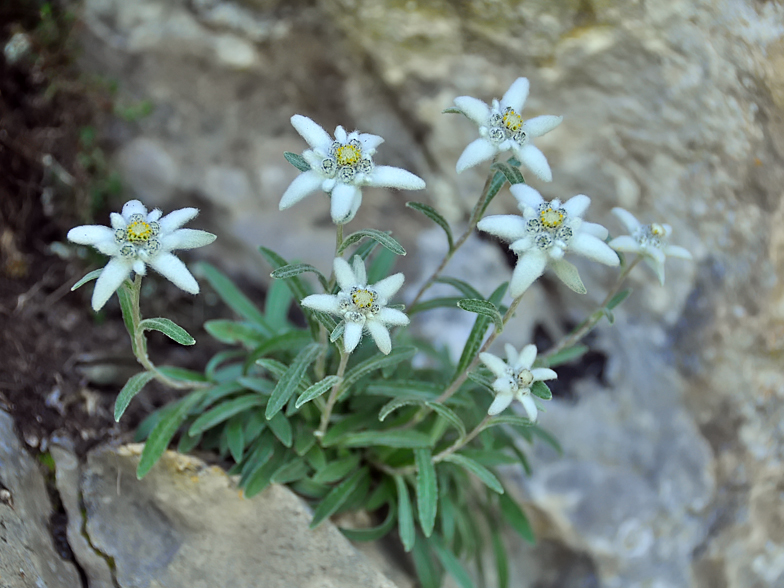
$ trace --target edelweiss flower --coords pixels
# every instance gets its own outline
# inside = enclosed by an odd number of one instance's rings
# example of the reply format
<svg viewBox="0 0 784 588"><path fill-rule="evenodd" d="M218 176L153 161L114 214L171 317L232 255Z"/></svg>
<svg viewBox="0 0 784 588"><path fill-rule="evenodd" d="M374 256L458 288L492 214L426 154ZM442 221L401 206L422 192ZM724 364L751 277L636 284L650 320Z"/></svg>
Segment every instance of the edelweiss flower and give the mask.
<svg viewBox="0 0 784 588"><path fill-rule="evenodd" d="M535 421L538 413L537 407L531 393L531 387L534 382L554 379L558 376L553 370L546 368L531 369L537 355L537 347L532 344L526 345L519 354L512 345L506 343L505 348L507 356L506 362L494 355L486 352L480 354L480 359L491 371L497 378L492 384L497 396L487 411L490 416L498 414L507 408L515 398L522 403L531 421Z"/></svg>
<svg viewBox="0 0 784 588"><path fill-rule="evenodd" d="M323 294L311 295L302 300L303 306L316 310L340 316L345 322L345 329L343 335L344 348L347 353L351 353L359 343L364 329L370 333L380 351L388 355L392 349L388 326L400 326L409 324L409 318L401 311L386 307L389 300L402 286L404 279L403 273L396 273L368 287L364 263L358 255L353 258L353 269L343 258L336 258L333 265L336 278L341 291L336 295Z"/></svg>
<svg viewBox="0 0 784 588"><path fill-rule="evenodd" d="M93 246L102 253L112 257L101 273L96 283L92 298L92 308L98 312L132 271L145 276L147 263L180 288L192 294L199 293L199 286L184 264L170 252L177 249L191 249L204 246L213 242L217 236L205 231L179 228L199 214L197 208L185 208L174 211L161 218L162 212L156 209L149 212L139 200L132 200L123 205L122 214L110 213L111 227L96 225L86 225L71 229L67 235L68 240L78 244Z"/></svg>
<svg viewBox="0 0 784 588"><path fill-rule="evenodd" d="M545 203L540 193L526 184L516 184L510 188L523 215L499 215L486 217L477 224L479 229L511 242L510 247L519 257L510 284L509 293L514 299L523 294L534 281L543 274L548 263L552 266L556 274L565 284L578 293L585 293L585 289L574 266L562 258L565 252L574 252L610 266L619 266L619 257L604 241L608 235L607 229L600 225L583 221L582 216L590 204L590 199L584 195L576 195L563 204L557 199Z"/></svg>
<svg viewBox="0 0 784 588"><path fill-rule="evenodd" d="M416 190L423 189L426 183L417 176L400 168L374 165L372 158L377 148L383 141L381 137L355 131L349 134L340 126L336 128L334 140L323 128L305 116L295 115L291 118L292 125L312 148L303 152L303 157L311 167L292 182L282 197L279 205L280 211L288 208L319 188L331 195L331 214L334 224L344 224L352 220L362 202L361 186L369 186Z"/></svg>
<svg viewBox="0 0 784 588"><path fill-rule="evenodd" d="M504 151L512 150L516 158L542 180L548 182L552 181L552 174L548 163L542 152L531 143L531 139L544 135L558 126L563 120L563 116L543 115L524 121L521 113L529 92L529 80L521 77L514 82L500 101L494 99L491 106L475 98L467 96L458 97L454 101L458 109L479 126L480 138L472 142L465 148L456 165L457 173L461 172Z"/></svg>
<svg viewBox="0 0 784 588"><path fill-rule="evenodd" d="M655 272L662 286L665 280L664 267L666 256L670 256L689 260L693 258L688 250L678 246L668 245L667 241L672 232L671 225L654 223L647 225L643 225L630 213L624 209L617 207L611 210L626 227L630 235L619 236L610 241L608 245L616 251L635 253L642 256L646 262Z"/></svg>

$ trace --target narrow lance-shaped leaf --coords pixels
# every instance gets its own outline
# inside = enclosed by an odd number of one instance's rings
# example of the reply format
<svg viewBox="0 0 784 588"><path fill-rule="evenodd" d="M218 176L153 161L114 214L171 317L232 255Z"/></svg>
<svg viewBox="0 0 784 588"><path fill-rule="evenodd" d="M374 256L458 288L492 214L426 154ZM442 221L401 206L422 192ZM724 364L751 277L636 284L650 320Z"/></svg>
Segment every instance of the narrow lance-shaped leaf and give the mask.
<svg viewBox="0 0 784 588"><path fill-rule="evenodd" d="M361 529L356 529L338 528L350 541L361 542L377 541L381 539L389 533L394 526L397 519L397 508L396 503L390 503L389 510L385 519L381 524L376 527Z"/></svg>
<svg viewBox="0 0 784 588"><path fill-rule="evenodd" d="M147 383L154 378L154 373L147 371L133 375L127 382L122 389L115 402L114 418L118 423L133 397L140 392Z"/></svg>
<svg viewBox="0 0 784 588"><path fill-rule="evenodd" d="M451 454L442 459L460 466L476 475L484 484L499 494L503 494L504 489L497 477L489 470L475 461L462 455L456 454Z"/></svg>
<svg viewBox="0 0 784 588"><path fill-rule="evenodd" d="M483 315L479 315L476 320L462 351L455 373L460 374L467 369L482 345L486 331L491 321L490 317ZM495 305L499 304L508 287L508 283L502 283L491 295L487 301Z"/></svg>
<svg viewBox="0 0 784 588"><path fill-rule="evenodd" d="M448 242L449 252L454 249L453 235L449 224L444 217L439 214L433 207L419 202L407 202L406 206L422 213L441 227L445 232Z"/></svg>
<svg viewBox="0 0 784 588"><path fill-rule="evenodd" d="M508 182L513 185L523 183L525 183L523 175L518 168L508 164L510 163L497 162L491 166L491 168L500 171L505 177Z"/></svg>
<svg viewBox="0 0 784 588"><path fill-rule="evenodd" d="M74 291L91 281L95 280L99 277L103 270L103 268L91 271L79 280L71 287L71 291Z"/></svg>
<svg viewBox="0 0 784 588"><path fill-rule="evenodd" d="M423 404L423 399L412 397L400 397L392 400L382 407L379 413L379 421L383 422L387 416L399 408L409 405L419 405Z"/></svg>
<svg viewBox="0 0 784 588"><path fill-rule="evenodd" d="M612 310L618 306L625 301L632 292L632 289L628 288L617 294L610 300L606 306L607 310Z"/></svg>
<svg viewBox="0 0 784 588"><path fill-rule="evenodd" d="M303 349L297 356L287 370L279 380L275 388L267 405L265 414L267 419L271 418L280 411L297 389L308 367L316 358L321 348L321 344L313 343Z"/></svg>
<svg viewBox="0 0 784 588"><path fill-rule="evenodd" d="M243 396L230 400L219 405L198 417L193 423L189 429L189 435L194 436L207 430L223 422L236 415L256 406L260 406L265 403L266 399L261 396L256 394Z"/></svg>
<svg viewBox="0 0 784 588"><path fill-rule="evenodd" d="M450 408L442 404L435 402L426 402L425 405L435 411L449 423L456 428L460 436L463 437L466 435L466 429L464 424L457 414Z"/></svg>
<svg viewBox="0 0 784 588"><path fill-rule="evenodd" d="M533 395L538 397L544 400L552 400L552 394L548 386L544 382L540 381L534 381L530 389Z"/></svg>
<svg viewBox="0 0 784 588"><path fill-rule="evenodd" d="M447 277L440 277L435 280L437 282L447 284L452 286L462 293L464 298L475 299L484 299L481 293L465 281L452 277L445 276Z"/></svg>
<svg viewBox="0 0 784 588"><path fill-rule="evenodd" d="M463 299L458 302L457 305L461 309L488 317L495 323L496 331L499 332L503 330L503 319L495 305L487 301L479 299Z"/></svg>
<svg viewBox="0 0 784 588"><path fill-rule="evenodd" d="M583 344L579 344L567 348L549 356L544 356L540 358L546 362L545 366L554 367L573 361L577 359L589 351L589 347Z"/></svg>
<svg viewBox="0 0 784 588"><path fill-rule="evenodd" d="M414 450L417 473L417 482L416 486L418 513L421 527L426 537L430 537L433 531L437 511L438 495L438 488L435 467L432 461L432 453L430 449L424 448L419 448Z"/></svg>
<svg viewBox="0 0 784 588"><path fill-rule="evenodd" d="M207 280L224 302L238 314L247 320L259 326L267 336L271 335L272 331L267 324L265 319L262 313L249 298L238 289L230 279L213 266L205 262L200 262L199 267Z"/></svg>
<svg viewBox="0 0 784 588"><path fill-rule="evenodd" d="M315 528L322 522L336 512L343 504L349 496L369 474L368 468L362 468L339 485L332 489L319 504L314 511L313 519L310 525L311 529Z"/></svg>
<svg viewBox="0 0 784 588"><path fill-rule="evenodd" d="M411 346L403 346L399 347L394 347L391 352L387 355L381 353L377 354L355 366L345 375L341 388L341 392L339 397L341 397L361 378L371 372L392 365L399 363L413 357L417 351L415 347Z"/></svg>
<svg viewBox="0 0 784 588"><path fill-rule="evenodd" d="M504 519L520 536L531 544L535 544L535 537L530 524L526 516L522 510L514 500L506 494L502 494L499 498L500 509Z"/></svg>
<svg viewBox="0 0 784 588"><path fill-rule="evenodd" d="M458 559L443 543L441 539L435 534L429 541L439 560L444 568L456 581L460 588L475 588L474 584L470 576Z"/></svg>
<svg viewBox="0 0 784 588"><path fill-rule="evenodd" d="M353 433L349 433L339 439L341 446L348 447L360 447L381 446L403 448L411 448L428 447L430 444L430 439L428 435L419 431L413 430L392 430L390 431L364 431ZM322 442L327 445L326 437Z"/></svg>
<svg viewBox="0 0 784 588"><path fill-rule="evenodd" d="M324 394L340 381L339 377L335 375L330 375L306 389L297 399L295 404L296 408L300 408L304 404Z"/></svg>
<svg viewBox="0 0 784 588"><path fill-rule="evenodd" d="M502 172L498 171L493 177L490 185L488 189L488 195L480 211L478 218L481 219L489 205L507 181L506 177ZM506 163L512 166L519 167L520 163L516 158L510 157Z"/></svg>
<svg viewBox="0 0 784 588"><path fill-rule="evenodd" d="M410 499L406 483L403 477L395 475L394 478L397 490L398 498L398 521L400 538L406 552L410 552L414 545L416 536L415 535L414 521Z"/></svg>
<svg viewBox="0 0 784 588"><path fill-rule="evenodd" d="M315 273L325 290L328 288L328 282L324 275L315 267L306 263L296 263L280 267L271 272L270 277L277 279L287 279L305 273Z"/></svg>
<svg viewBox="0 0 784 588"><path fill-rule="evenodd" d="M134 315L132 297L129 287L124 284L117 290L117 293L120 304L123 321L127 331L131 339L133 354L138 356L138 352L135 335L134 319Z"/></svg>
<svg viewBox="0 0 784 588"><path fill-rule="evenodd" d="M350 246L366 238L370 238L377 242L382 246L399 255L406 255L406 251L398 241L386 233L375 229L366 229L355 232L346 237L337 252L337 255L341 255Z"/></svg>
<svg viewBox="0 0 784 588"><path fill-rule="evenodd" d="M162 333L179 344L186 346L194 345L196 341L187 331L172 321L166 318L159 317L145 319L140 322L139 328L143 330L154 330Z"/></svg>
<svg viewBox="0 0 784 588"><path fill-rule="evenodd" d="M283 155L286 160L301 172L305 172L311 170L310 166L304 158L299 154L291 152L286 151Z"/></svg>

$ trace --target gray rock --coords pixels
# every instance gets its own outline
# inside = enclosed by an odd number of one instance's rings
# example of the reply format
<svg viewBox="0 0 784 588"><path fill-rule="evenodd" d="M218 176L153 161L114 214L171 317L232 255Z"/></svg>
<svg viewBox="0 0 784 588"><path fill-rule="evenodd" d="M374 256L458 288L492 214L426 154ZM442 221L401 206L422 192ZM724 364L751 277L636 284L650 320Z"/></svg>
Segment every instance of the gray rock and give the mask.
<svg viewBox="0 0 784 588"><path fill-rule="evenodd" d="M63 560L54 549L53 538L50 529L50 521L53 511L43 476L36 462L25 452L17 438L10 415L0 410L0 515L0 581L5 588L74 588L80 585L79 575L71 562Z"/></svg>

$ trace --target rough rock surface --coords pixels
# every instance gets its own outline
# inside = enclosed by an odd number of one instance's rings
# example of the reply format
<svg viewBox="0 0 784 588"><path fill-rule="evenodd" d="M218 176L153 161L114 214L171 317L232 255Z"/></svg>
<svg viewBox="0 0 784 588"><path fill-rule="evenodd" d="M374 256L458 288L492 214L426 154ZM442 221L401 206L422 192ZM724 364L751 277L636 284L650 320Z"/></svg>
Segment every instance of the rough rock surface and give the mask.
<svg viewBox="0 0 784 588"><path fill-rule="evenodd" d="M613 332L603 327L594 344L608 359L601 379L586 378L571 387L572 399L553 402L541 422L563 441L565 457L536 451L536 474L520 486L535 511L543 541L534 549L518 546L516 562L521 582L538 588L579 586L755 588L784 585L784 485L784 372L784 229L784 8L780 1L722 0L631 2L572 0L433 2L326 0L318 2L220 2L216 0L85 0L86 67L120 78L124 90L157 106L152 117L115 129L119 162L132 191L155 204L173 205L183 198L202 203L226 246L241 248L265 244L328 268L333 230L320 194L280 215L276 202L296 172L279 156L282 150L302 151L304 144L287 123L291 113L306 113L329 129L340 123L385 136L376 161L408 168L428 180L427 193L406 196L369 191L353 227L393 229L410 252L405 270L416 276L418 242L419 220L397 215L408 196L434 205L453 221L460 218L481 186L485 167L455 179L454 163L476 128L460 116L439 114L457 95L496 98L521 74L532 80L525 115L565 114L563 125L536 143L547 155L555 176L552 185L533 184L548 197L586 193L594 199L588 217L619 231L608 210L620 204L644 220L672 223L675 242L693 251L695 262L667 261L667 286L661 289L641 267L631 275L635 294L618 313ZM582 299L561 290L532 289L516 332L521 345L529 341L533 324L543 323L552 336L602 298L613 272L582 262L579 268L590 293ZM236 268L257 272L253 257L231 256ZM512 210L509 194L501 194L490 211ZM487 258L496 273L504 262Z"/></svg>
<svg viewBox="0 0 784 588"><path fill-rule="evenodd" d="M71 562L63 560L55 550L50 525L50 518L54 513L42 473L38 465L23 449L14 430L12 418L5 411L0 411L0 585L4 588L74 588L80 585L79 575Z"/></svg>

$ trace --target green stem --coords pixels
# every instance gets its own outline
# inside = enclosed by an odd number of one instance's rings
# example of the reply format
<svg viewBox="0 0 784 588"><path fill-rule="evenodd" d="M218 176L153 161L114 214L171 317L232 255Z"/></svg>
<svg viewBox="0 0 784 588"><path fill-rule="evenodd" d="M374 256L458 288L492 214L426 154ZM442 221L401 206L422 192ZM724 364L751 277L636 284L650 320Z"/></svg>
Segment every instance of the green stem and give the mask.
<svg viewBox="0 0 784 588"><path fill-rule="evenodd" d="M321 419L319 430L314 434L318 437L323 437L328 427L332 411L337 400L340 387L346 368L350 354L340 349L340 353L341 357L339 366L336 375L339 379L333 386Z"/></svg>
<svg viewBox="0 0 784 588"><path fill-rule="evenodd" d="M322 350L317 357L314 368L314 372L319 379L323 379L326 373L326 360L328 349L327 344L327 332L324 326L320 324L319 335L319 341L322 345ZM344 240L344 224L338 224L336 231L335 257L338 257L338 252ZM328 282L328 289L324 292L329 295L336 284L336 278L333 265Z"/></svg>

